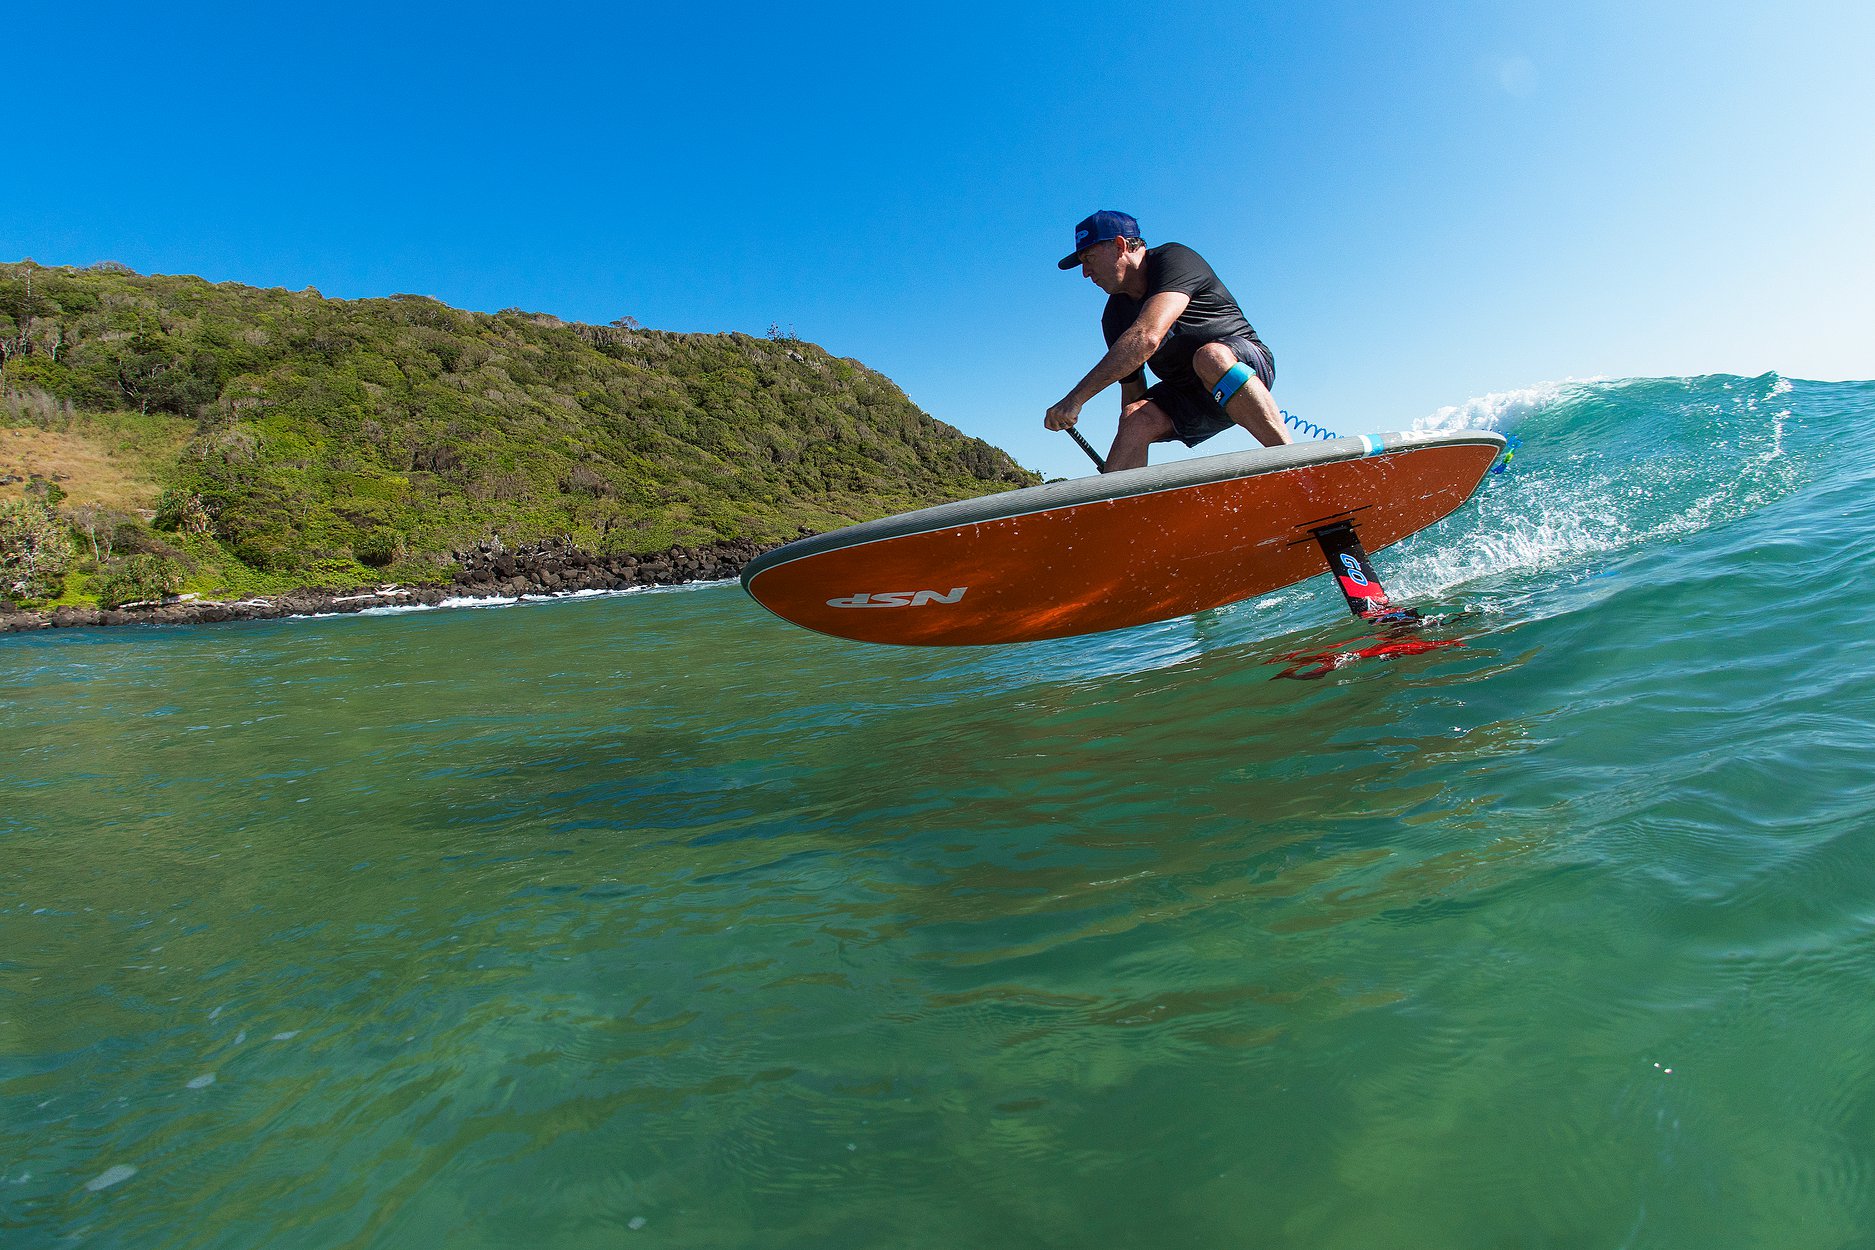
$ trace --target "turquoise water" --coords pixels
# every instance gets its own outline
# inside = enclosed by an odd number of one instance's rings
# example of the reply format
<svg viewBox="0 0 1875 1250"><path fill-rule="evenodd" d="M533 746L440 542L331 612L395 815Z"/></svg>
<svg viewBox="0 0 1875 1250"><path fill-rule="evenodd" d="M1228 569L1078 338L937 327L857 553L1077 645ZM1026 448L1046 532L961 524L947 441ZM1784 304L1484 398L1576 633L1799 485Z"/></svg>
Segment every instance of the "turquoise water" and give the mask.
<svg viewBox="0 0 1875 1250"><path fill-rule="evenodd" d="M1762 377L1573 384L1480 402L1443 420L1509 429L1525 446L1464 512L1377 559L1395 592L1447 614L1428 636L1464 644L1285 681L1286 655L1351 655L1364 641L1326 581L1199 617L1092 639L967 652L863 648L790 629L726 585L539 604L186 629L55 632L0 640L0 1242L9 1247L1087 1247L1839 1247L1875 1243L1875 628L1875 470L1865 449L1875 387Z"/></svg>

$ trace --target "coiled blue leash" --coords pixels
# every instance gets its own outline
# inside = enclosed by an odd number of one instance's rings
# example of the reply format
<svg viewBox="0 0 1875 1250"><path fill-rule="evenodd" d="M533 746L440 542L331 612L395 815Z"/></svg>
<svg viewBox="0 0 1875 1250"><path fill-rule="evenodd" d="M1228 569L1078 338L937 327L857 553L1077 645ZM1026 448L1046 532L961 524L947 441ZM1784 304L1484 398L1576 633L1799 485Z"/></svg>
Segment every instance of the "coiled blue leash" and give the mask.
<svg viewBox="0 0 1875 1250"><path fill-rule="evenodd" d="M1325 440L1331 440L1341 437L1337 433L1279 409L1279 414L1283 421L1303 433L1312 437Z"/></svg>
<svg viewBox="0 0 1875 1250"><path fill-rule="evenodd" d="M1318 439L1331 440L1340 437L1337 433L1279 409L1279 413L1283 421L1304 434ZM1493 473L1504 473L1518 449L1522 447L1522 440L1511 434L1506 434L1506 447L1501 457L1489 470Z"/></svg>

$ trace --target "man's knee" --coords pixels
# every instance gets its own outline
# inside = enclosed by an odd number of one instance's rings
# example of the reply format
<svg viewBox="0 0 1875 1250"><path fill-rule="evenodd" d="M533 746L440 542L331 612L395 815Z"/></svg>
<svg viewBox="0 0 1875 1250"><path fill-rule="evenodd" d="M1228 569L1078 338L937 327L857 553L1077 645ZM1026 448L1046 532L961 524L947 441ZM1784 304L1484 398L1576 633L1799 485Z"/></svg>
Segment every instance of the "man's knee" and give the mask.
<svg viewBox="0 0 1875 1250"><path fill-rule="evenodd" d="M1239 358L1230 348L1219 342L1212 342L1203 345L1194 353L1193 362L1194 369L1208 385L1213 385L1226 371L1239 362Z"/></svg>
<svg viewBox="0 0 1875 1250"><path fill-rule="evenodd" d="M1142 399L1124 408L1120 420L1120 430L1122 434L1137 437L1143 437L1146 441L1157 442L1174 436L1175 430L1171 418L1151 399Z"/></svg>

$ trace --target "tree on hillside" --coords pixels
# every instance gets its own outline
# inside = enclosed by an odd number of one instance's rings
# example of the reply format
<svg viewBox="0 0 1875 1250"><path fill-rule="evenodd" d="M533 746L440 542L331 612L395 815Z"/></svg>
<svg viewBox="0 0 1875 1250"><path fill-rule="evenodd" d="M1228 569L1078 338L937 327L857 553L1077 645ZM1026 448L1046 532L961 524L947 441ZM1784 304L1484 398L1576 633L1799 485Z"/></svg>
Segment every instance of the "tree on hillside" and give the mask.
<svg viewBox="0 0 1875 1250"><path fill-rule="evenodd" d="M220 389L212 354L201 350L187 352L182 344L148 321L141 321L135 334L116 348L115 359L116 384L124 398L146 415L153 409L190 417L199 406L213 402Z"/></svg>
<svg viewBox="0 0 1875 1250"><path fill-rule="evenodd" d="M19 599L43 599L55 597L62 590L64 577L73 560L74 550L69 527L38 499L27 497L0 502L0 593Z"/></svg>
<svg viewBox="0 0 1875 1250"><path fill-rule="evenodd" d="M32 275L28 271L23 280L0 279L0 365L12 358L29 354L32 350L31 329L34 318L49 315L56 311L56 306L42 294L33 292Z"/></svg>

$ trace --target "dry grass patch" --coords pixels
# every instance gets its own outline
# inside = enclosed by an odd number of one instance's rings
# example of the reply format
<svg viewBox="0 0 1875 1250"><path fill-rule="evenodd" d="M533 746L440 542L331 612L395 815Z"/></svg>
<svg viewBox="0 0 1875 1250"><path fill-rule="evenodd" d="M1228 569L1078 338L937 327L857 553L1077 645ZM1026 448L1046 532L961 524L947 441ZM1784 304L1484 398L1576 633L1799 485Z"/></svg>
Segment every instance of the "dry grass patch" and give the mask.
<svg viewBox="0 0 1875 1250"><path fill-rule="evenodd" d="M22 480L0 486L0 498L13 499L25 493L29 479L35 475L54 481L67 493L67 506L105 505L148 512L152 508L161 489L157 477L161 465L172 461L188 435L186 423L178 421L174 430L129 430L75 423L69 431L54 431L33 427L0 428L0 479L16 477Z"/></svg>

